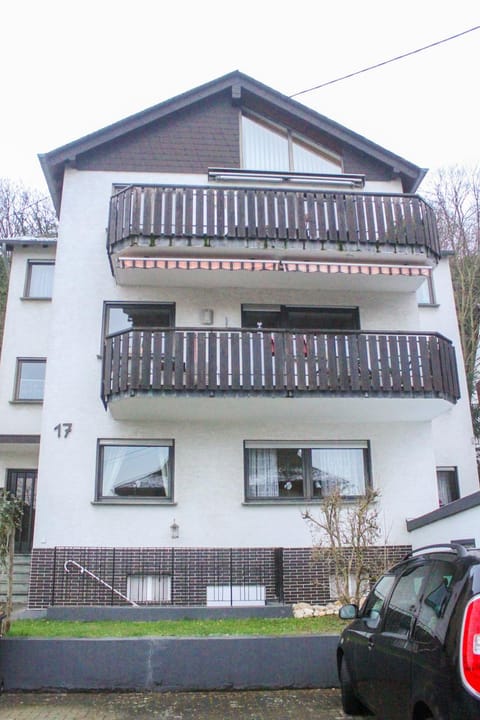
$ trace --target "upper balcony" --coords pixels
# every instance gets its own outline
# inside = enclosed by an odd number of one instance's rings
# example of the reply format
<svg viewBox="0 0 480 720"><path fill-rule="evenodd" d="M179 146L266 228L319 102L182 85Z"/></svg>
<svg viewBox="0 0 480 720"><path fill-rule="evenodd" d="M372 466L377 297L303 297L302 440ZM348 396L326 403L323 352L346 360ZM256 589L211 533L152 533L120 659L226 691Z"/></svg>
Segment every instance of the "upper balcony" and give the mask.
<svg viewBox="0 0 480 720"><path fill-rule="evenodd" d="M418 195L388 195L354 192L332 192L310 189L263 188L257 187L134 185L115 192L111 198L107 242L108 252L117 281L128 284L139 267L138 258L143 258L143 272L166 271L165 263L160 265L154 260L172 258L172 252L185 261L192 257L207 259L261 259L302 263L332 259L346 263L354 255L354 262L409 264L427 268L436 263L441 254L433 210Z"/></svg>
<svg viewBox="0 0 480 720"><path fill-rule="evenodd" d="M288 401L287 417L334 418L362 421L429 419L451 407L460 396L454 347L449 340L436 333L311 332L278 330L220 329L134 329L109 335L104 341L102 399L116 419L156 418L186 415L190 420L225 414L231 417L281 413L280 403ZM199 397L196 402L181 403L180 397ZM312 403L309 398L322 398L322 402ZM277 398L272 404L265 398Z"/></svg>

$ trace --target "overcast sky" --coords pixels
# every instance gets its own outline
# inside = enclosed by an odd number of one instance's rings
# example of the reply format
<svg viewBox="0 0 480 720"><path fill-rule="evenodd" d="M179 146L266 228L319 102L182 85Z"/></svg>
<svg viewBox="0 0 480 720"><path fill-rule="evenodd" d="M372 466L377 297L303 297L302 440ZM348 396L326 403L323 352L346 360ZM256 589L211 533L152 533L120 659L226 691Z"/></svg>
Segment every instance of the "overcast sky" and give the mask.
<svg viewBox="0 0 480 720"><path fill-rule="evenodd" d="M46 188L36 154L46 152L185 91L237 69L283 93L289 95L480 25L480 3L476 0L362 0L283 2L276 0L202 0L81 0L4 0L10 5L2 8L0 49L2 100L0 119L0 176L21 180L30 187ZM479 99L480 33L480 29L447 43L323 89L301 95L297 100L420 166L432 169L452 164L473 165L480 162L480 103Z"/></svg>

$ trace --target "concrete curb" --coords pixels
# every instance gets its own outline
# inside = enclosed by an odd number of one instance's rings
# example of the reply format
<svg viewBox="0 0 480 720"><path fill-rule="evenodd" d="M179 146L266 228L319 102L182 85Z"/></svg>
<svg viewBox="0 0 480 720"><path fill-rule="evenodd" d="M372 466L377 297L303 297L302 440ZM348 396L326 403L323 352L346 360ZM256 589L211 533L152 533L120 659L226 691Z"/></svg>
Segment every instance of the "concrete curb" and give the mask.
<svg viewBox="0 0 480 720"><path fill-rule="evenodd" d="M126 690L177 691L243 689L321 688L338 687L335 657L338 636L308 635L304 636L262 637L84 639L53 639L5 638L0 641L0 680L6 690Z"/></svg>

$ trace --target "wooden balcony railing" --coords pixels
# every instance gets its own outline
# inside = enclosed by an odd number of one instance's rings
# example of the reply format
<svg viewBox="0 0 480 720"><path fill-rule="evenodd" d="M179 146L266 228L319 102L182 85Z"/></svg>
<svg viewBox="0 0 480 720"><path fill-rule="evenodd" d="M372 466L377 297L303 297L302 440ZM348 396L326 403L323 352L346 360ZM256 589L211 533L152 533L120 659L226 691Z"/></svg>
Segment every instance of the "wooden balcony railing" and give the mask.
<svg viewBox="0 0 480 720"><path fill-rule="evenodd" d="M285 396L332 395L391 397L419 397L442 398L454 402L460 397L454 347L449 340L436 333L351 333L253 330L237 329L136 329L108 336L105 341L103 364L103 399L105 406L112 397L143 392L165 394L203 394Z"/></svg>
<svg viewBox="0 0 480 720"><path fill-rule="evenodd" d="M277 248L299 247L311 250L332 249L424 253L437 259L441 253L433 210L419 197L414 195L383 195L373 194L228 187L160 186L128 186L111 197L107 245L110 254L134 245L150 247L170 245L198 247L202 246L223 247Z"/></svg>

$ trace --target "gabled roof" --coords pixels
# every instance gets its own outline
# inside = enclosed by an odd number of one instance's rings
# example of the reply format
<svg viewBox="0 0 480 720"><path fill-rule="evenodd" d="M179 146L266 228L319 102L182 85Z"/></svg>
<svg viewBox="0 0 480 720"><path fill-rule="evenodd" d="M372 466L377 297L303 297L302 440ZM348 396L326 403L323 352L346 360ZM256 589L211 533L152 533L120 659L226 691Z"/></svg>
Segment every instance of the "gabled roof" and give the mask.
<svg viewBox="0 0 480 720"><path fill-rule="evenodd" d="M233 104L245 107L260 107L269 108L272 113L293 118L316 130L327 134L342 144L348 145L391 168L393 173L401 176L406 192L415 192L424 176L426 171L317 112L238 71L235 71L188 91L51 151L38 156L55 206L59 212L62 190L64 169L66 165L74 163L77 156L89 151L94 150L102 145L171 115L220 93L230 91Z"/></svg>

